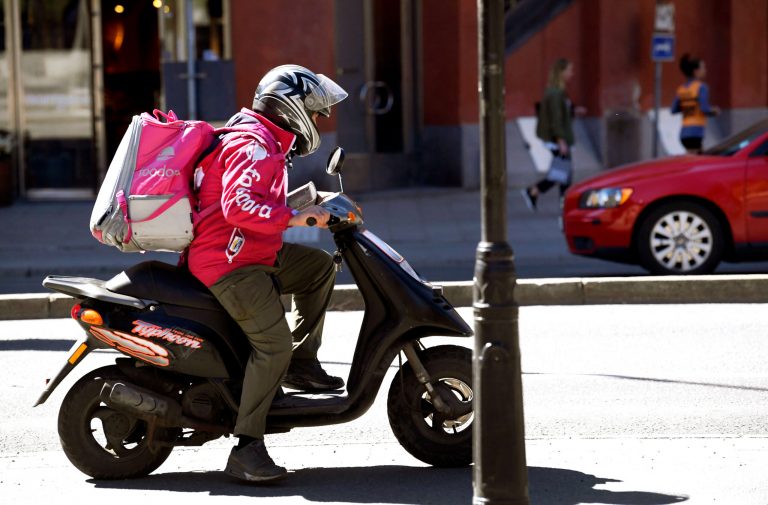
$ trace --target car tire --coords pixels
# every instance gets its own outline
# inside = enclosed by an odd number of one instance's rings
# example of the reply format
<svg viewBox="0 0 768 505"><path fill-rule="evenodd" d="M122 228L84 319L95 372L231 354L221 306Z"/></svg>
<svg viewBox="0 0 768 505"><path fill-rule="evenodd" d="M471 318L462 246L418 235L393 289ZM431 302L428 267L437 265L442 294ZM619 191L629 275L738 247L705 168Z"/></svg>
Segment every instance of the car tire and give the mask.
<svg viewBox="0 0 768 505"><path fill-rule="evenodd" d="M705 274L713 272L722 258L725 242L723 228L720 222L712 212L700 204L680 201L663 204L648 214L642 222L638 232L637 241L638 255L642 266L654 274L669 275L686 275Z"/></svg>

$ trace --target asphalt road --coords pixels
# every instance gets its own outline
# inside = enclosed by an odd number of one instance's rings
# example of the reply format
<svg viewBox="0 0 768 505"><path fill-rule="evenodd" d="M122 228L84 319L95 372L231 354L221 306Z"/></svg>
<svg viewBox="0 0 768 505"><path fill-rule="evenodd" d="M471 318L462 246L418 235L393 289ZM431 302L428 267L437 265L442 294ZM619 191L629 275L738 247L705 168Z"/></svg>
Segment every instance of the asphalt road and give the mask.
<svg viewBox="0 0 768 505"><path fill-rule="evenodd" d="M768 318L762 305L621 306L521 307L520 332L531 503L575 505L581 503L623 504L716 503L764 505L768 500L768 481L763 477L768 460L768 376L766 369ZM56 415L63 395L76 377L68 377L45 405L31 409L47 377L61 364L79 329L71 320L0 321L0 495L3 503L121 503L146 502L223 503L259 499L259 503L306 503L463 504L472 502L472 469L431 469L408 455L396 442L387 424L384 397L389 378L371 410L359 419L344 425L299 430L266 438L274 458L293 473L282 485L267 487L244 486L227 478L221 471L232 443L228 440L214 441L200 448L179 449L149 478L117 482L92 481L71 466L59 448L56 432ZM362 320L361 312L332 312L328 318L325 343L319 356L331 373L346 375L353 352L353 342ZM73 375L111 361L114 355L105 352L89 356ZM472 346L472 339L451 339L455 343ZM472 309L460 309L463 316L471 321Z"/></svg>

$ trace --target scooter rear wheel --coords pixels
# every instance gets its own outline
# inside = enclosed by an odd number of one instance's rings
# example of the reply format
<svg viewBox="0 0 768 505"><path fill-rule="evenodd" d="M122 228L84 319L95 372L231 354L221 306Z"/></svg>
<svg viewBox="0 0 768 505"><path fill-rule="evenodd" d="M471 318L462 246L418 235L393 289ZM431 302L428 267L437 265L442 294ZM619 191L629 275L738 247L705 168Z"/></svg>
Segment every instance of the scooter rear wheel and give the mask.
<svg viewBox="0 0 768 505"><path fill-rule="evenodd" d="M394 378L389 389L387 407L390 425L397 440L412 455L423 462L440 467L457 467L470 465L472 461L472 424L474 417L473 409L454 418L447 418L436 410L424 385L420 384L410 364L406 363ZM452 395L454 406L470 407L474 397L472 386L472 351L462 347L447 345L430 348L420 352L420 359L432 379L432 384L446 394Z"/></svg>
<svg viewBox="0 0 768 505"><path fill-rule="evenodd" d="M85 474L97 479L122 479L146 476L160 466L172 452L172 445L157 445L160 440L169 441L175 439L176 433L171 429L156 429L154 436L155 444L149 445L147 423L143 421L110 408L101 402L99 395L105 380L128 380L115 365L97 369L85 375L74 384L63 400L58 416L58 431L63 450L72 464Z"/></svg>

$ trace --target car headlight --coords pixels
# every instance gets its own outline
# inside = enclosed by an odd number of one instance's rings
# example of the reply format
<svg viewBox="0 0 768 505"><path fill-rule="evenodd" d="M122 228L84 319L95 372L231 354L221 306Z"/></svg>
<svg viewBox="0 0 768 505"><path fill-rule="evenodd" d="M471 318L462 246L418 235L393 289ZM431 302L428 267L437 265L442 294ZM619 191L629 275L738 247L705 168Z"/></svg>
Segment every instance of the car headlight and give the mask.
<svg viewBox="0 0 768 505"><path fill-rule="evenodd" d="M628 200L633 191L631 188L601 188L587 191L580 197L579 207L589 209L612 208L618 207Z"/></svg>

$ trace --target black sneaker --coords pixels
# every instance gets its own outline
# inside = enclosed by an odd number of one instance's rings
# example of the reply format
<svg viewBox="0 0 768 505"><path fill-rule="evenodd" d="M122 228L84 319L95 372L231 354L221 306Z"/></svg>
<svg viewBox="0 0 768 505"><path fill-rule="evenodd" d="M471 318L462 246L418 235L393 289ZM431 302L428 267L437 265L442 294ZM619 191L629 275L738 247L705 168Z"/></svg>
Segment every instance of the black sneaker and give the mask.
<svg viewBox="0 0 768 505"><path fill-rule="evenodd" d="M233 447L228 460L225 470L226 473L239 479L251 482L267 482L276 480L284 477L287 473L286 469L275 464L267 452L263 439L258 439L239 449Z"/></svg>
<svg viewBox="0 0 768 505"><path fill-rule="evenodd" d="M344 380L339 377L331 376L326 373L318 361L309 359L311 360L292 360L282 384L292 389L311 392L335 390L344 388Z"/></svg>
<svg viewBox="0 0 768 505"><path fill-rule="evenodd" d="M537 196L532 195L529 188L525 188L520 191L523 198L529 210L533 212L537 211Z"/></svg>

